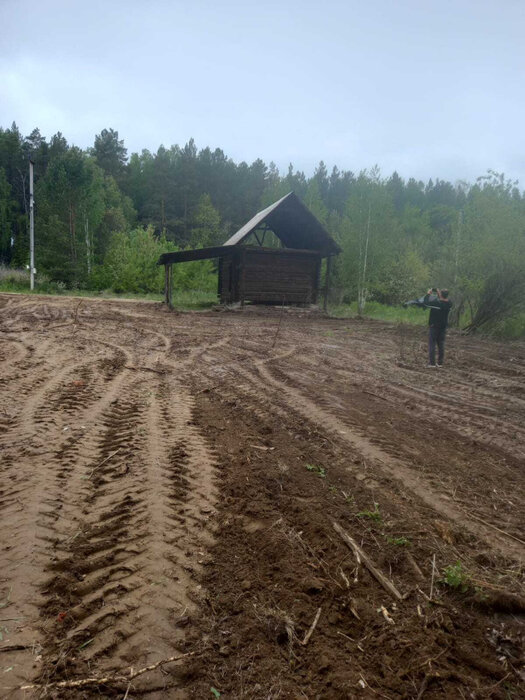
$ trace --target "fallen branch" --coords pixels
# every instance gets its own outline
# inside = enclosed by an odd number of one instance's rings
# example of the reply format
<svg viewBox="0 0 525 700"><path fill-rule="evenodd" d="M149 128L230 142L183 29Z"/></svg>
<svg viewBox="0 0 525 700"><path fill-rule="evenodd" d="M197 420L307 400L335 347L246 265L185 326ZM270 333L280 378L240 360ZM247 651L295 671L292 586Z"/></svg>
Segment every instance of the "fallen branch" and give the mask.
<svg viewBox="0 0 525 700"><path fill-rule="evenodd" d="M13 645L0 647L0 653L3 652L8 652L24 650L31 649L33 648L33 645L25 645L15 644L17 645Z"/></svg>
<svg viewBox="0 0 525 700"><path fill-rule="evenodd" d="M485 525L506 536L515 540L521 544L525 546L525 541L512 534L505 531L490 523L468 511L465 511L469 517L471 517L477 520Z"/></svg>
<svg viewBox="0 0 525 700"><path fill-rule="evenodd" d="M391 581L380 572L369 557L351 536L347 534L341 526L336 521L331 521L335 530L354 553L362 561L373 576L383 587L387 591L395 598L399 600L403 599L402 595L397 589Z"/></svg>
<svg viewBox="0 0 525 700"><path fill-rule="evenodd" d="M140 675L154 670L163 665L177 661L190 656L195 656L198 652L191 652L177 656L172 656L133 672L131 668L129 674L125 675L116 675L101 677L93 677L69 681L61 681L43 684L33 684L21 686L20 690L62 688L75 688L84 687L90 685L107 685L113 683L124 683L128 684Z"/></svg>
<svg viewBox="0 0 525 700"><path fill-rule="evenodd" d="M301 643L304 647L307 644L312 634L316 627L321 614L321 606L317 611L316 615L312 624L305 637Z"/></svg>

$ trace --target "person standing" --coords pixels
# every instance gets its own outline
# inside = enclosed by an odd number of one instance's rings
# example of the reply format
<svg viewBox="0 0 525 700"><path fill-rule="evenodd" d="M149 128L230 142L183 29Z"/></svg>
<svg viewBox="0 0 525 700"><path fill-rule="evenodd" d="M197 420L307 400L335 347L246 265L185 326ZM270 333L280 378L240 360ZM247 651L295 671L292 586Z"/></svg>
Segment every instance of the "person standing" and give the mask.
<svg viewBox="0 0 525 700"><path fill-rule="evenodd" d="M429 358L428 367L443 367L445 351L445 340L449 313L452 307L452 303L449 297L449 291L446 289L441 290L433 288L429 290L424 298L424 306L430 309L429 320L429 327L428 346ZM438 349L438 357L436 365L436 344Z"/></svg>

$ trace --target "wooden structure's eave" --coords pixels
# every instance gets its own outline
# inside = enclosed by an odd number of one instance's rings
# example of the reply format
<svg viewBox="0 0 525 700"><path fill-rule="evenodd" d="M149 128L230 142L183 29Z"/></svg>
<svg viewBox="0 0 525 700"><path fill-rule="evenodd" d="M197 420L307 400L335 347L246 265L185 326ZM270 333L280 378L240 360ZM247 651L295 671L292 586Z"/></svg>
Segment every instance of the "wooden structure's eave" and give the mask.
<svg viewBox="0 0 525 700"><path fill-rule="evenodd" d="M197 249L178 251L162 254L157 262L157 265L165 265L198 260L211 259L224 256L233 252L236 246L224 246L217 246Z"/></svg>
<svg viewBox="0 0 525 700"><path fill-rule="evenodd" d="M332 254L321 251L308 249L284 248L276 248L256 246L223 245L211 247L180 251L170 253L166 253L160 256L157 265L169 265L182 262L227 257L236 251L249 250L254 250L261 253L278 253L281 255L290 255L303 254L315 256L327 257Z"/></svg>

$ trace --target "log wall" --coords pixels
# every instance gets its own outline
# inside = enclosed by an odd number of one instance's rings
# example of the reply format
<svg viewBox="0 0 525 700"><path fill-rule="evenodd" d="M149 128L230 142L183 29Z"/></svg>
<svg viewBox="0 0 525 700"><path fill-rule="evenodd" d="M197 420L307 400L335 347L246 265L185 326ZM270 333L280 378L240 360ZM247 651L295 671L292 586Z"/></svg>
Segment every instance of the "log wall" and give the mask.
<svg viewBox="0 0 525 700"><path fill-rule="evenodd" d="M307 251L298 251L240 246L232 257L220 259L220 296L223 303L239 302L310 304L316 303L318 290L321 259L319 253Z"/></svg>

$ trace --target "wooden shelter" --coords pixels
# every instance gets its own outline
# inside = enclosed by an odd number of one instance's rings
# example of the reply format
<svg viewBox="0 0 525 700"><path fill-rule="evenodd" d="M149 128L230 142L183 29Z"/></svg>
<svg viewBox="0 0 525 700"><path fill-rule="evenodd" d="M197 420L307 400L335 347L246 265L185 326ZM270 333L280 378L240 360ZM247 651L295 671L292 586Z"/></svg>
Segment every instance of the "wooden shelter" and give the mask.
<svg viewBox="0 0 525 700"><path fill-rule="evenodd" d="M162 254L157 263L165 266L165 302L171 306L172 292L172 264L188 261L218 258L218 293L221 303L249 302L264 304L315 304L318 299L322 258L328 258L325 291L325 304L330 275L331 257L340 253L340 248L322 225L294 193L290 193L257 214L221 246ZM279 242L280 247L265 247L265 238L271 230ZM251 236L253 244L246 243Z"/></svg>

